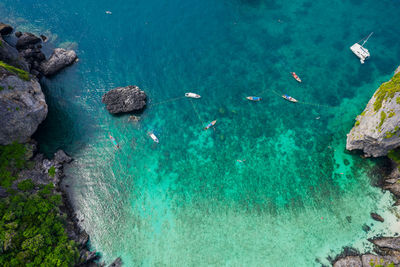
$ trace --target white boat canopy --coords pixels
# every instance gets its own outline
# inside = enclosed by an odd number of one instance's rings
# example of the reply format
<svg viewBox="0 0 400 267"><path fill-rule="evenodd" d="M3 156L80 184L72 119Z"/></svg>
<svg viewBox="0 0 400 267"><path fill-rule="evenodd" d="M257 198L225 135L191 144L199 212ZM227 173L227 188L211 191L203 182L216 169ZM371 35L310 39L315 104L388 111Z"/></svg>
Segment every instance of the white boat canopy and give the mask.
<svg viewBox="0 0 400 267"><path fill-rule="evenodd" d="M368 41L369 37L374 33L372 32L368 37L362 39L361 41L364 39L366 40L360 45L359 43L355 43L354 45L350 47L350 49L360 60L361 64L364 64L365 60L370 57L370 55L369 50L362 46Z"/></svg>

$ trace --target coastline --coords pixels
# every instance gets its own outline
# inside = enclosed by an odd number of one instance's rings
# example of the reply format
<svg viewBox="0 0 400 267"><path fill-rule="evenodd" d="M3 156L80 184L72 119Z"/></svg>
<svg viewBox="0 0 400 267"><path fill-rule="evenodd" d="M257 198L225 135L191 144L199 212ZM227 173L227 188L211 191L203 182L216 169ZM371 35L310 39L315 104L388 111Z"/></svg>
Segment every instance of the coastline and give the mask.
<svg viewBox="0 0 400 267"><path fill-rule="evenodd" d="M89 242L90 238L86 231L79 226L76 214L67 193L61 186L61 182L64 177L64 165L69 164L72 160L64 151L58 150L51 160L38 152L37 142L31 137L36 131L40 123L46 119L48 110L44 95L41 89L41 78L53 76L66 67L78 61L75 51L58 48L53 49L53 53L47 58L42 51L53 47L45 43L48 38L43 35L37 36L28 32L22 33L17 31L14 38L14 28L8 24L0 23L0 67L2 75L1 80L0 96L1 104L7 109L2 119L3 127L0 133L0 143L2 147L1 152L8 160L7 147L11 149L10 153L18 147L23 153L17 158L10 158L10 164L6 161L2 163L2 171L9 171L15 177L5 178L10 182L4 180L0 187L0 199L8 201L9 197L20 195L29 199L39 194L49 186L48 197L56 197L61 200L55 203L54 210L59 212L55 219L62 222L68 242L73 241L70 248L71 254L78 249L78 254L66 259L69 264L73 261L75 266L105 266L105 264L99 261L100 254L90 250ZM116 258L110 266L116 267L122 265L121 258ZM24 162L22 168L13 166L17 161ZM12 238L20 232L11 234L8 243L15 242ZM12 249L5 246L4 250L8 253L14 253ZM9 185L3 185L6 181Z"/></svg>
<svg viewBox="0 0 400 267"><path fill-rule="evenodd" d="M388 158L388 164L381 169L382 175L375 185L383 191L389 191L394 201L393 206L400 206L400 154L398 149L398 145L400 141L399 135L397 130L399 122L396 114L399 110L399 93L400 89L397 81L400 70L400 65L395 71L392 79L384 83L377 89L364 110L361 115L357 116L355 125L347 136L346 150L360 150L364 153L360 157L374 157L383 156ZM398 266L400 263L400 237L397 232L394 236L376 236L367 240L373 244L374 250L368 253L360 253L356 250L352 248L344 248L342 253L330 260L333 267L350 266ZM384 220L379 214L371 213L371 218L378 222L383 222ZM394 117L390 120L386 119L386 113L389 109L389 118ZM400 215L395 214L397 218Z"/></svg>
<svg viewBox="0 0 400 267"><path fill-rule="evenodd" d="M334 267L359 266L398 266L400 263L400 237L398 236L375 236L377 237L366 239L373 244L374 250L367 253L362 253L351 247L344 247L342 252L334 258L330 258L329 260ZM375 186L382 189L384 191L389 191L392 196L395 200L394 206L400 206L400 191L398 185L400 185L400 178L399 165L389 158L390 166L390 171L387 175L383 175L382 177ZM372 216L371 212L371 217L376 221L380 221Z"/></svg>

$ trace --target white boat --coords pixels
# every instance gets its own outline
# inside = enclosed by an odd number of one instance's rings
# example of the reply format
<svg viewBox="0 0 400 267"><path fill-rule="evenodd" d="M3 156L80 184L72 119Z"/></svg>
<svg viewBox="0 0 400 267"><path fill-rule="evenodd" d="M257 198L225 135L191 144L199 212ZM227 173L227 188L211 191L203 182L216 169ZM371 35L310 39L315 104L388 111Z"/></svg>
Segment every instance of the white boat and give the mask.
<svg viewBox="0 0 400 267"><path fill-rule="evenodd" d="M192 98L201 98L201 96L197 94L189 92L190 93L185 93L185 97Z"/></svg>
<svg viewBox="0 0 400 267"><path fill-rule="evenodd" d="M155 134L151 132L148 133L148 134L152 139L154 142L159 143L159 141Z"/></svg>
<svg viewBox="0 0 400 267"><path fill-rule="evenodd" d="M110 15L111 14L113 13L110 11L105 11L105 13Z"/></svg>
<svg viewBox="0 0 400 267"><path fill-rule="evenodd" d="M369 58L370 56L369 50L362 46L368 41L368 40L373 33L372 31L367 37L360 40L360 43L363 39L364 41L360 46L359 42L355 43L354 45L350 47L350 49L360 60L361 64L364 64L365 60Z"/></svg>

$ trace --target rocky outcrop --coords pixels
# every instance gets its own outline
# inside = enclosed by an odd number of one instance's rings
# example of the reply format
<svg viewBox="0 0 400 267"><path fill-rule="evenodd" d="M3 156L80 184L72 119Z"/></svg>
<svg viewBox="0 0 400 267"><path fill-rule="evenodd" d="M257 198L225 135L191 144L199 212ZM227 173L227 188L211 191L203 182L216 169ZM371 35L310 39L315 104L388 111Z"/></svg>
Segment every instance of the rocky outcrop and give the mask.
<svg viewBox="0 0 400 267"><path fill-rule="evenodd" d="M38 127L38 125L47 117L48 108L45 101L45 97L37 80L33 78L29 80L24 80L19 77L17 73L12 72L4 67L0 66L0 144L4 145L12 143L14 141L23 142L27 142Z"/></svg>
<svg viewBox="0 0 400 267"><path fill-rule="evenodd" d="M27 49L28 48L32 48L32 46L41 42L41 39L35 35L31 33L25 32L19 37L16 44L16 48L19 50Z"/></svg>
<svg viewBox="0 0 400 267"><path fill-rule="evenodd" d="M348 257L341 258L334 263L333 266L334 267L361 267L363 266L362 263L360 256L346 256Z"/></svg>
<svg viewBox="0 0 400 267"><path fill-rule="evenodd" d="M50 76L55 74L64 68L70 65L76 61L77 57L76 53L72 50L66 50L62 48L56 48L53 52L49 59L42 62L40 67L40 71L46 76Z"/></svg>
<svg viewBox="0 0 400 267"><path fill-rule="evenodd" d="M400 251L400 237L380 237L382 238L378 238L370 240L371 242L380 248L387 249L392 249Z"/></svg>
<svg viewBox="0 0 400 267"><path fill-rule="evenodd" d="M400 146L400 73L398 73L393 76L391 80L381 85L370 100L361 115L357 116L355 125L347 136L347 141L346 148L349 150L362 150L366 156L378 157L387 155L389 151Z"/></svg>
<svg viewBox="0 0 400 267"><path fill-rule="evenodd" d="M0 61L2 61L13 66L29 72L29 68L28 64L25 60L19 53L17 49L11 46L0 36Z"/></svg>
<svg viewBox="0 0 400 267"><path fill-rule="evenodd" d="M106 107L109 112L113 114L119 113L126 112L138 111L144 108L146 104L146 96L145 92L140 90L139 87L130 85L131 86L121 87L115 88L103 95L102 102L106 104Z"/></svg>
<svg viewBox="0 0 400 267"><path fill-rule="evenodd" d="M400 65L395 71L394 75L395 73L395 75L400 72Z"/></svg>
<svg viewBox="0 0 400 267"><path fill-rule="evenodd" d="M0 23L0 35L7 35L11 34L13 30L12 26L8 25L9 24L5 24L1 22Z"/></svg>
<svg viewBox="0 0 400 267"><path fill-rule="evenodd" d="M46 76L50 76L55 74L61 70L77 61L77 54L72 50L67 50L60 48L55 48L49 59L46 60L46 57L42 51L42 40L44 43L47 39L44 35L40 35L40 37L28 32L22 33L16 31L15 35L18 39L14 48L2 39L0 39L0 60L29 72L38 77L42 75ZM8 33L8 34L12 32L12 26L10 32L8 27L4 26L4 31ZM0 31L2 30L1 25L6 25L0 23Z"/></svg>

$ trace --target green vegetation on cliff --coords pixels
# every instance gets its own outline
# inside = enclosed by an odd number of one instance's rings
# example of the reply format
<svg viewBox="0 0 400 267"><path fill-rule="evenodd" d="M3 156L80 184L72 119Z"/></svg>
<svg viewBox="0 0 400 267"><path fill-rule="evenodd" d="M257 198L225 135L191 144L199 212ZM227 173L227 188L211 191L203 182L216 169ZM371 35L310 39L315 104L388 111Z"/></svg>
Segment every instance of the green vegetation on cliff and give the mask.
<svg viewBox="0 0 400 267"><path fill-rule="evenodd" d="M12 73L13 73L23 80L28 81L30 80L30 75L29 73L25 71L10 65L2 61L0 61L0 67L1 67Z"/></svg>
<svg viewBox="0 0 400 267"><path fill-rule="evenodd" d="M390 150L388 154L388 157L399 165L400 165L400 149L392 149L394 150Z"/></svg>
<svg viewBox="0 0 400 267"><path fill-rule="evenodd" d="M68 239L65 228L66 224L65 215L61 215L60 208L62 201L61 195L55 192L53 184L41 185L33 191L35 186L30 179L20 182L17 186L20 191L11 190L11 185L18 175L19 170L30 166L25 156L27 151L25 145L14 143L7 146L0 146L0 186L7 188L9 196L4 198L0 198L0 266L72 266L78 263L79 255L76 243Z"/></svg>
<svg viewBox="0 0 400 267"><path fill-rule="evenodd" d="M382 102L387 99L389 98L393 98L395 93L400 91L400 73L396 74L396 76L395 74L391 80L387 82L382 84L378 89L374 96L376 97L376 99L373 105L374 107L374 111L378 111L382 106ZM396 103L398 102L396 98Z"/></svg>
<svg viewBox="0 0 400 267"><path fill-rule="evenodd" d="M10 188L13 181L17 179L16 174L22 169L27 166L27 162L25 159L26 149L25 145L14 142L10 145L4 146L0 146L0 186L6 188Z"/></svg>

